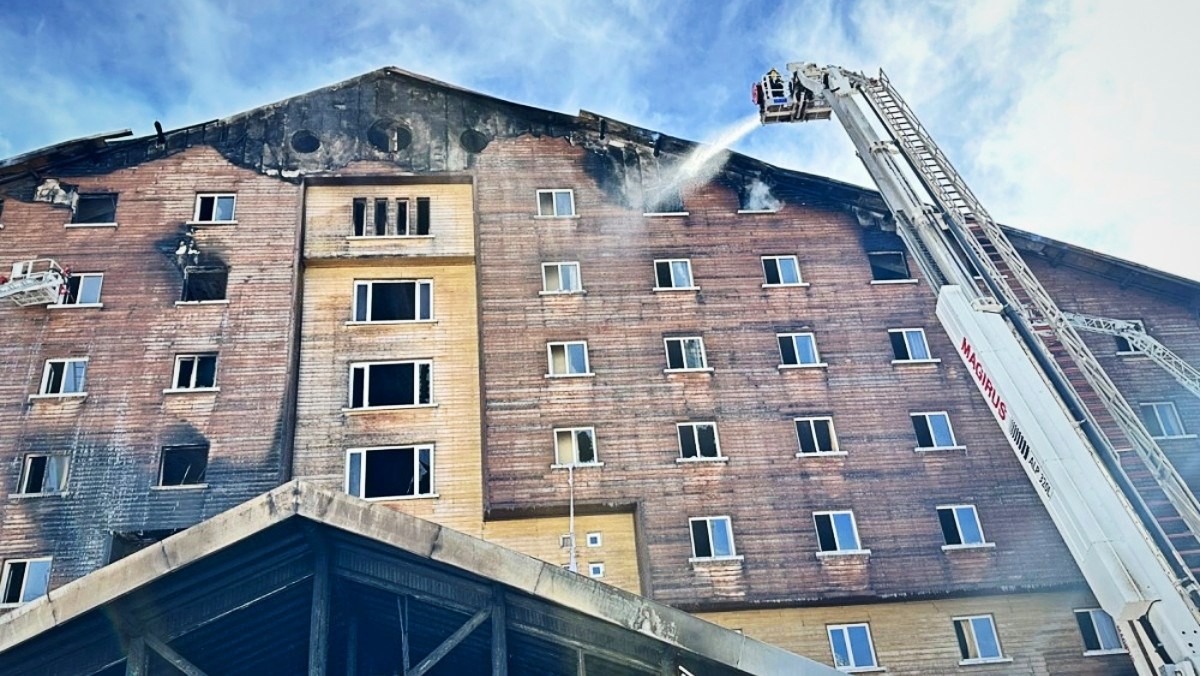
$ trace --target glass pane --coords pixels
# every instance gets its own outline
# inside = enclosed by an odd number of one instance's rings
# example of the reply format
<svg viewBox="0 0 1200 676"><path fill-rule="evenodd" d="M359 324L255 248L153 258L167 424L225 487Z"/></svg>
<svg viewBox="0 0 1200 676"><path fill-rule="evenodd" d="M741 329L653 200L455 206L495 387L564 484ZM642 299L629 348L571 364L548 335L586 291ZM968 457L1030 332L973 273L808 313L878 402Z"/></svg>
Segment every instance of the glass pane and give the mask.
<svg viewBox="0 0 1200 676"><path fill-rule="evenodd" d="M709 537L707 521L702 519L691 521L691 526L693 546L693 555L698 558L707 558L712 556L712 550Z"/></svg>
<svg viewBox="0 0 1200 676"><path fill-rule="evenodd" d="M1123 647L1116 625L1111 616L1103 610L1092 610L1091 614L1100 643L1101 649L1108 650L1117 650Z"/></svg>
<svg viewBox="0 0 1200 676"><path fill-rule="evenodd" d="M1165 435L1154 405L1140 405L1143 420L1149 433L1155 437L1160 437Z"/></svg>
<svg viewBox="0 0 1200 676"><path fill-rule="evenodd" d="M418 197L416 201L417 209L417 225L415 234L423 236L429 235L431 226L431 203L430 198L424 197Z"/></svg>
<svg viewBox="0 0 1200 676"><path fill-rule="evenodd" d="M685 367L683 352L683 341L679 340L666 340L667 361L669 369L679 369Z"/></svg>
<svg viewBox="0 0 1200 676"><path fill-rule="evenodd" d="M77 294L77 302L86 304L91 303L99 303L102 281L102 277L98 275L87 275L79 278L79 288Z"/></svg>
<svg viewBox="0 0 1200 676"><path fill-rule="evenodd" d="M970 507L960 507L955 509L958 520L958 524L963 544L978 544L984 542L983 538L975 510Z"/></svg>
<svg viewBox="0 0 1200 676"><path fill-rule="evenodd" d="M728 519L721 518L711 520L712 540L713 556L733 556L733 551L730 529L730 523Z"/></svg>
<svg viewBox="0 0 1200 676"><path fill-rule="evenodd" d="M84 382L87 363L83 361L68 362L63 382L63 392L84 392Z"/></svg>
<svg viewBox="0 0 1200 676"><path fill-rule="evenodd" d="M1184 434L1184 431L1176 409L1172 404L1163 404L1158 407L1163 430L1166 436L1180 436Z"/></svg>
<svg viewBox="0 0 1200 676"><path fill-rule="evenodd" d="M850 660L849 646L847 645L846 634L844 628L830 628L829 633L835 667L843 667L854 666Z"/></svg>
<svg viewBox="0 0 1200 676"><path fill-rule="evenodd" d="M555 193L555 215L560 216L568 216L574 214L573 201L573 194L569 191L560 191Z"/></svg>
<svg viewBox="0 0 1200 676"><path fill-rule="evenodd" d="M938 446L954 446L954 441L947 415L935 414L928 417L930 427L935 445Z"/></svg>
<svg viewBox="0 0 1200 676"><path fill-rule="evenodd" d="M580 287L579 281L578 266L574 264L562 265L560 269L561 279L561 285L560 289L563 291L578 291Z"/></svg>
<svg viewBox="0 0 1200 676"><path fill-rule="evenodd" d="M538 192L538 214L543 216L554 215L554 203L553 194L547 191L547 192Z"/></svg>
<svg viewBox="0 0 1200 676"><path fill-rule="evenodd" d="M677 428L681 457L686 458L692 458L697 457L698 453L693 425L682 425Z"/></svg>
<svg viewBox="0 0 1200 676"><path fill-rule="evenodd" d="M812 421L806 420L796 420L796 426L800 447L801 453L815 453L819 450L814 440L813 425Z"/></svg>
<svg viewBox="0 0 1200 676"><path fill-rule="evenodd" d="M578 449L578 459L580 463L592 463L597 461L594 445L594 440L591 430L578 430L576 433L576 438Z"/></svg>
<svg viewBox="0 0 1200 676"><path fill-rule="evenodd" d="M216 198L216 203L215 220L220 221L229 221L233 220L234 212L235 196L221 196Z"/></svg>
<svg viewBox="0 0 1200 676"><path fill-rule="evenodd" d="M357 452L349 454L347 473L347 494L354 496L361 496L360 486L361 484L361 453Z"/></svg>
<svg viewBox="0 0 1200 676"><path fill-rule="evenodd" d="M48 460L47 456L31 456L26 459L25 473L23 483L20 489L21 493L37 493L53 491L53 488L43 488L47 481L47 466Z"/></svg>
<svg viewBox="0 0 1200 676"><path fill-rule="evenodd" d="M1092 611L1075 611L1075 617L1083 639L1085 650L1089 651L1102 650L1102 645L1096 630L1096 625L1093 619Z"/></svg>
<svg viewBox="0 0 1200 676"><path fill-rule="evenodd" d="M975 636L978 647L979 657L984 658L997 658L1001 657L998 641L993 626L990 616L981 618L972 618L971 623Z"/></svg>
<svg viewBox="0 0 1200 676"><path fill-rule="evenodd" d="M194 370L195 360L191 357L180 357L177 362L177 376L175 386L177 388L188 388L192 387L192 377Z"/></svg>
<svg viewBox="0 0 1200 676"><path fill-rule="evenodd" d="M51 562L47 560L29 561L26 571L25 589L21 599L22 602L31 601L47 593L48 589Z"/></svg>
<svg viewBox="0 0 1200 676"><path fill-rule="evenodd" d="M658 262L655 264L656 278L656 284L658 288L669 288L673 286L671 276L671 266L669 262Z"/></svg>
<svg viewBox="0 0 1200 676"><path fill-rule="evenodd" d="M552 345L550 349L551 367L551 373L555 375L567 374L567 367L566 348L562 345Z"/></svg>
<svg viewBox="0 0 1200 676"><path fill-rule="evenodd" d="M370 314L371 321L411 321L417 319L417 291L415 282L377 282L373 284Z"/></svg>
<svg viewBox="0 0 1200 676"><path fill-rule="evenodd" d="M852 626L847 629L855 667L871 667L875 666L868 628L865 626Z"/></svg>
<svg viewBox="0 0 1200 676"><path fill-rule="evenodd" d="M763 264L765 278L767 284L780 284L780 276L778 267L778 263L776 259L764 258L762 262Z"/></svg>
<svg viewBox="0 0 1200 676"><path fill-rule="evenodd" d="M671 263L673 282L673 286L679 288L692 286L692 279L690 265L689 261L673 261Z"/></svg>
<svg viewBox="0 0 1200 676"><path fill-rule="evenodd" d="M561 430L556 432L556 464L562 465L573 464L574 460L574 451L573 436L571 430Z"/></svg>
<svg viewBox="0 0 1200 676"><path fill-rule="evenodd" d="M704 366L702 343L699 339L687 339L684 343L685 368L703 368Z"/></svg>
<svg viewBox="0 0 1200 676"><path fill-rule="evenodd" d="M818 514L814 516L818 536L820 551L836 551L838 548L834 533L831 516L827 514Z"/></svg>
<svg viewBox="0 0 1200 676"><path fill-rule="evenodd" d="M714 425L701 425L696 428L701 456L712 458L719 457L719 452L716 434L716 429Z"/></svg>
<svg viewBox="0 0 1200 676"><path fill-rule="evenodd" d="M419 319L428 320L432 318L432 284L428 282L420 283L420 314Z"/></svg>
<svg viewBox="0 0 1200 676"><path fill-rule="evenodd" d="M816 364L818 361L814 337L810 335L800 335L795 337L796 347L801 364Z"/></svg>
<svg viewBox="0 0 1200 676"><path fill-rule="evenodd" d="M197 369L195 379L195 387L215 387L216 356L212 355L202 356L197 358Z"/></svg>
<svg viewBox="0 0 1200 676"><path fill-rule="evenodd" d="M800 283L800 278L797 264L795 260L791 258L783 258L778 260L780 277L783 284L796 284Z"/></svg>
<svg viewBox="0 0 1200 676"><path fill-rule="evenodd" d="M355 236L362 236L366 234L365 230L366 216L366 200L363 198L355 198L352 203L352 210L353 232Z"/></svg>
<svg viewBox="0 0 1200 676"><path fill-rule="evenodd" d="M795 347L795 342L791 336L778 336L778 340L781 354L781 364L788 365L794 365L798 363L798 359Z"/></svg>
<svg viewBox="0 0 1200 676"><path fill-rule="evenodd" d="M585 344L580 343L576 344L569 344L567 347L570 373L575 374L583 374L588 372L587 363L587 352Z"/></svg>
<svg viewBox="0 0 1200 676"><path fill-rule="evenodd" d="M859 549L857 538L854 527L852 515L845 513L833 514L834 527L836 532L838 545L838 550L854 550Z"/></svg>
<svg viewBox="0 0 1200 676"><path fill-rule="evenodd" d="M564 290L560 277L560 267L556 265L543 266L544 282L543 290L549 292L555 292Z"/></svg>
<svg viewBox="0 0 1200 676"><path fill-rule="evenodd" d="M418 467L418 493L425 495L433 493L432 484L432 450L427 448L419 450Z"/></svg>
<svg viewBox="0 0 1200 676"><path fill-rule="evenodd" d="M922 332L912 331L907 333L909 351L912 359L928 359L930 358L926 343Z"/></svg>
<svg viewBox="0 0 1200 676"><path fill-rule="evenodd" d="M423 404L427 404L432 403L431 388L431 364L420 364L418 367L418 403Z"/></svg>
<svg viewBox="0 0 1200 676"><path fill-rule="evenodd" d="M822 452L831 452L836 450L833 440L832 429L831 423L826 420L819 420L814 422L814 429L817 439L817 448Z"/></svg>

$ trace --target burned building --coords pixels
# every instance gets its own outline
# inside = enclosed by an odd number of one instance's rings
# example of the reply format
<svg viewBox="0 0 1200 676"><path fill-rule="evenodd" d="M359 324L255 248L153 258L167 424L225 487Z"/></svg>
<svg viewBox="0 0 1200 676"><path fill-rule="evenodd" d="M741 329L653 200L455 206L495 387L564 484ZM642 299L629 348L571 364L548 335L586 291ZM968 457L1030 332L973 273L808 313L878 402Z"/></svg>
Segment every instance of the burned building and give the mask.
<svg viewBox="0 0 1200 676"><path fill-rule="evenodd" d="M536 557L843 669L918 673L981 672L1132 673L1133 667L960 358L934 315L935 294L908 258L880 197L873 191L726 153L708 181L675 182L676 169L696 144L584 112L574 117L506 102L392 68L217 121L142 138L89 137L0 162L0 251L5 265L37 261L62 278L51 299L0 308L0 466L8 495L0 505L4 603L17 605L296 478L386 506ZM1066 310L1136 320L1189 363L1200 363L1196 336L1200 283L1013 229L1012 240ZM1151 425L1182 475L1195 485L1200 402L1155 363L1108 336L1088 336L1091 347Z"/></svg>

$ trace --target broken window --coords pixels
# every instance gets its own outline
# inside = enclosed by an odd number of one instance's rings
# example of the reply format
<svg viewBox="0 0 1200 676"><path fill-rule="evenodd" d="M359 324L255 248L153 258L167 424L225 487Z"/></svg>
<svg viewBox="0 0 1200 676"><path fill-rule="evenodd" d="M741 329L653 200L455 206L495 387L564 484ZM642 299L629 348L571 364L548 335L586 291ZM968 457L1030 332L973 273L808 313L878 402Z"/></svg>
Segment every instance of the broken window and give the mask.
<svg viewBox="0 0 1200 676"><path fill-rule="evenodd" d="M797 257L793 255L783 256L763 256L761 260L765 278L765 286L793 286L802 284Z"/></svg>
<svg viewBox="0 0 1200 676"><path fill-rule="evenodd" d="M159 486L167 487L174 486L203 485L206 480L209 448L207 444L198 444L194 445L168 446L162 448Z"/></svg>
<svg viewBox="0 0 1200 676"><path fill-rule="evenodd" d="M177 355L175 361L173 384L173 389L182 390L211 388L215 387L215 375L217 358L217 354L199 354L197 355Z"/></svg>
<svg viewBox="0 0 1200 676"><path fill-rule="evenodd" d="M235 216L236 194L197 194L193 222L202 223L211 223L234 222Z"/></svg>
<svg viewBox="0 0 1200 676"><path fill-rule="evenodd" d="M895 361L927 361L931 360L923 329L890 329L889 334Z"/></svg>
<svg viewBox="0 0 1200 676"><path fill-rule="evenodd" d="M112 532L108 563L113 563L160 541L184 529L157 529L143 531L121 532Z"/></svg>
<svg viewBox="0 0 1200 676"><path fill-rule="evenodd" d="M395 200L394 212L392 211L391 200L387 198L356 198L352 200L353 235L357 237L416 236L427 236L430 231L430 197L417 197L416 202L416 222L414 227L410 219L410 198L400 198Z"/></svg>
<svg viewBox="0 0 1200 676"><path fill-rule="evenodd" d="M685 337L683 338L670 338L664 339L667 359L667 371L707 370L706 356L702 337Z"/></svg>
<svg viewBox="0 0 1200 676"><path fill-rule="evenodd" d="M347 494L368 499L383 499L434 495L433 466L433 445L390 448L353 449L348 452L346 482Z"/></svg>
<svg viewBox="0 0 1200 676"><path fill-rule="evenodd" d="M943 412L930 412L928 413L914 413L910 415L917 441L917 448L924 450L943 448L956 448L956 441L947 414Z"/></svg>
<svg viewBox="0 0 1200 676"><path fill-rule="evenodd" d="M572 189L543 189L537 191L538 217L570 217L575 215L575 209Z"/></svg>
<svg viewBox="0 0 1200 676"><path fill-rule="evenodd" d="M46 361L39 393L43 395L57 395L61 396L85 393L85 379L88 360L84 358L75 358L73 359L51 359Z"/></svg>
<svg viewBox="0 0 1200 676"><path fill-rule="evenodd" d="M786 367L822 366L826 365L821 362L815 342L815 335L811 333L797 333L793 334L777 334L777 339L781 355L781 366Z"/></svg>
<svg viewBox="0 0 1200 676"><path fill-rule="evenodd" d="M1154 438L1164 438L1183 437L1188 436L1183 426L1174 402L1155 402L1140 404L1139 408L1146 428Z"/></svg>
<svg viewBox="0 0 1200 676"><path fill-rule="evenodd" d="M859 538L853 511L839 511L814 512L813 517L817 532L819 548L820 552L861 553Z"/></svg>
<svg viewBox="0 0 1200 676"><path fill-rule="evenodd" d="M117 193L94 193L92 194L79 194L74 209L71 222L77 224L116 224L116 215Z"/></svg>
<svg viewBox="0 0 1200 676"><path fill-rule="evenodd" d="M647 189L644 210L648 214L686 214L681 192L678 187L672 186L664 186Z"/></svg>
<svg viewBox="0 0 1200 676"><path fill-rule="evenodd" d="M420 236L426 236L430 234L431 220L431 209L430 198L426 197L416 197L417 209L417 221L415 235Z"/></svg>
<svg viewBox="0 0 1200 676"><path fill-rule="evenodd" d="M572 342L548 343L547 346L550 376L568 376L591 375L589 367L588 350L586 341L574 341Z"/></svg>
<svg viewBox="0 0 1200 676"><path fill-rule="evenodd" d="M678 423L677 432L681 459L687 460L712 459L721 457L716 425L715 423Z"/></svg>
<svg viewBox="0 0 1200 676"><path fill-rule="evenodd" d="M562 467L573 465L599 464L595 442L595 432L593 427L583 427L579 428L554 429L555 447L555 466Z"/></svg>
<svg viewBox="0 0 1200 676"><path fill-rule="evenodd" d="M66 490L69 459L67 455L29 454L25 458L18 486L18 493L27 495L60 493Z"/></svg>
<svg viewBox="0 0 1200 676"><path fill-rule="evenodd" d="M431 361L412 361L408 362L389 362L353 364L351 368L350 408L357 409L396 406L428 405L432 403L431 388Z"/></svg>
<svg viewBox="0 0 1200 676"><path fill-rule="evenodd" d="M692 544L692 560L703 559L731 558L737 556L733 541L730 517L725 516L715 516L689 519Z"/></svg>
<svg viewBox="0 0 1200 676"><path fill-rule="evenodd" d="M885 251L881 252L871 252L867 254L872 273L872 280L877 281L906 281L911 279L905 253L901 251Z"/></svg>
<svg viewBox="0 0 1200 676"><path fill-rule="evenodd" d="M692 272L690 260L686 259L672 259L668 260L655 260L656 290L671 289L694 289Z"/></svg>
<svg viewBox="0 0 1200 676"><path fill-rule="evenodd" d="M976 509L973 505L959 505L957 506L940 506L936 508L946 545L952 547L963 546L982 545L986 542L983 536Z"/></svg>
<svg viewBox="0 0 1200 676"><path fill-rule="evenodd" d="M798 437L800 450L798 455L814 455L840 452L831 417L812 417L810 418L796 418L794 421Z"/></svg>
<svg viewBox="0 0 1200 676"><path fill-rule="evenodd" d="M103 280L103 273L72 273L67 279L64 293L60 300L61 305L92 305L100 303L100 296Z"/></svg>
<svg viewBox="0 0 1200 676"><path fill-rule="evenodd" d="M1116 350L1117 354L1144 354L1144 352L1136 347L1128 341L1128 339L1122 336L1114 336L1114 340L1116 344ZM1144 325L1142 321L1138 320L1128 320L1139 329L1144 332Z"/></svg>
<svg viewBox="0 0 1200 676"><path fill-rule="evenodd" d="M0 605L15 605L32 601L48 593L50 570L52 559L48 557L31 559L10 559L4 562L2 578L0 582Z"/></svg>
<svg viewBox="0 0 1200 676"><path fill-rule="evenodd" d="M396 281L360 281L355 283L354 322L413 321L431 320L432 280L398 280Z"/></svg>
<svg viewBox="0 0 1200 676"><path fill-rule="evenodd" d="M543 283L543 294L564 294L577 293L582 292L579 263L575 262L542 263Z"/></svg>
<svg viewBox="0 0 1200 676"><path fill-rule="evenodd" d="M199 302L224 300L226 296L228 275L228 268L215 266L187 266L184 270L184 274L182 298L182 302Z"/></svg>

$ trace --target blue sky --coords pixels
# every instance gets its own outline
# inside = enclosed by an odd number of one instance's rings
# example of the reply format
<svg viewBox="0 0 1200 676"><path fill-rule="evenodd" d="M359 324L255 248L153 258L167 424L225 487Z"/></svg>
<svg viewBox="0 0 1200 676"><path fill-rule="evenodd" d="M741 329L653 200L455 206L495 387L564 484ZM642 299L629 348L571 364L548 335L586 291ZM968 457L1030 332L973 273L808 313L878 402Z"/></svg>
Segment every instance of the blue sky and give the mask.
<svg viewBox="0 0 1200 676"><path fill-rule="evenodd" d="M769 67L810 60L872 72L882 66L995 217L1007 223L1197 279L1193 244L1199 241L1189 197L1200 182L1200 145L1189 133L1200 43L1191 33L1200 22L1200 3L1048 0L911 1L791 0L787 2L618 0L605 3L562 0L316 2L184 0L0 3L0 158L79 136L123 128L149 134L156 119L168 129L222 117L390 65L519 102L574 114L581 108L700 142L751 114L749 83ZM869 182L842 132L832 123L760 128L735 148L775 164L864 184Z"/></svg>

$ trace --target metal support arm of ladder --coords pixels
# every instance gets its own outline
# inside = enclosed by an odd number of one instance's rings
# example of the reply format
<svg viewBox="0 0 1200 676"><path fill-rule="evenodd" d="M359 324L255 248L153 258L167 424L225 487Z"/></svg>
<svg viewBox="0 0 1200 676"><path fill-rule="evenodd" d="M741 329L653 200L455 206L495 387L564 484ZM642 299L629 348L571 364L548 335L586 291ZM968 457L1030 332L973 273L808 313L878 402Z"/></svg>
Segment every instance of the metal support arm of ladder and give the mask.
<svg viewBox="0 0 1200 676"><path fill-rule="evenodd" d="M1120 337L1128 342L1133 351L1144 354L1169 373L1184 387L1196 396L1200 398L1200 371L1174 353L1144 331L1142 327L1136 322L1077 313L1063 312L1066 319L1077 329L1095 333Z"/></svg>

